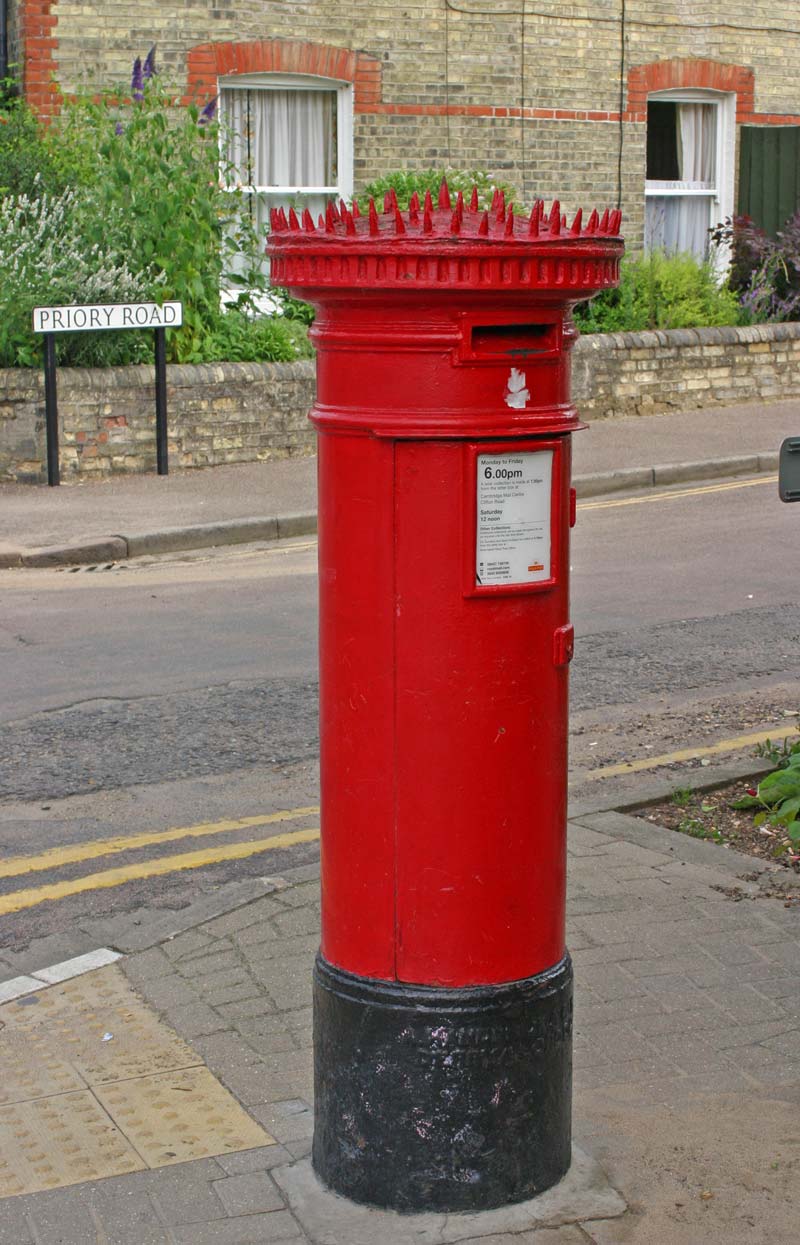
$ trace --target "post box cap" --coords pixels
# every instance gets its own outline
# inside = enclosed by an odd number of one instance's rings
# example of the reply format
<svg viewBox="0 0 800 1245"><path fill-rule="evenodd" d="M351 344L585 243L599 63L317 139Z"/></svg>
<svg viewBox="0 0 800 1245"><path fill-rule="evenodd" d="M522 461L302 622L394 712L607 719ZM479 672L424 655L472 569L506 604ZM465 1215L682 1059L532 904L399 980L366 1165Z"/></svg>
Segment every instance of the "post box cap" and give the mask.
<svg viewBox="0 0 800 1245"><path fill-rule="evenodd" d="M593 210L586 216L579 207L570 225L557 199L548 208L539 198L528 215L518 215L501 190L495 191L490 209L479 209L477 187L466 202L461 191L454 197L443 179L436 204L428 191L421 202L415 192L406 210L400 209L394 189L387 191L381 213L371 198L366 212L361 212L357 203L330 203L315 222L309 210L272 209L267 247L272 260L271 277L274 284L299 287L373 287L399 286L405 288L465 287L560 290L567 300L587 297L601 289L617 284L624 245L619 233L622 213L617 209ZM463 261L454 265L435 261L448 259Z"/></svg>

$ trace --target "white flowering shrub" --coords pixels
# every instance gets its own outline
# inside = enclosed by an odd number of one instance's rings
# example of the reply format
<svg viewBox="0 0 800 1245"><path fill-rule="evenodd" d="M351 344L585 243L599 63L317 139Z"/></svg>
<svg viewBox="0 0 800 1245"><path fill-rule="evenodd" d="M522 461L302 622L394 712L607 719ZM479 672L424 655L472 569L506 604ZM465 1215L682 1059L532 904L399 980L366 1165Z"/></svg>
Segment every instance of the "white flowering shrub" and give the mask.
<svg viewBox="0 0 800 1245"><path fill-rule="evenodd" d="M56 196L8 195L0 200L0 367L33 366L41 360L41 338L32 334L32 308L39 306L145 301L155 296L161 279L146 270L135 274L117 255L109 254L101 243L88 243L82 221L80 193L70 189ZM127 331L84 334L57 334L58 362L73 366L135 362L152 358L152 333Z"/></svg>

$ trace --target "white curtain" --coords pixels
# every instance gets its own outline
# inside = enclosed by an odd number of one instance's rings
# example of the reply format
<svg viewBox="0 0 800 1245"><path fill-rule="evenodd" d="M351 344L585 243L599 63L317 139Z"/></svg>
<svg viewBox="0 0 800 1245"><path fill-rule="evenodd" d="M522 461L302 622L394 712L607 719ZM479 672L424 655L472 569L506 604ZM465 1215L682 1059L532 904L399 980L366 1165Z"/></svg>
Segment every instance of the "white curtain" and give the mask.
<svg viewBox="0 0 800 1245"><path fill-rule="evenodd" d="M647 249L663 249L669 252L690 252L701 258L706 255L708 247L708 229L712 223L710 210L714 195L716 175L716 149L717 109L715 105L679 103L676 108L677 144L680 181L687 183L694 189L709 189L708 196L647 195L645 230Z"/></svg>
<svg viewBox="0 0 800 1245"><path fill-rule="evenodd" d="M680 177L683 181L713 184L715 179L716 143L716 106L703 104L679 104L677 108L677 142Z"/></svg>
<svg viewBox="0 0 800 1245"><path fill-rule="evenodd" d="M645 240L647 250L662 249L669 253L688 252L702 258L706 255L708 244L708 230L710 226L710 214L709 199L705 197L656 196L648 195L646 201Z"/></svg>
<svg viewBox="0 0 800 1245"><path fill-rule="evenodd" d="M229 166L228 179L235 184L260 188L262 193L253 194L253 207L259 227L265 227L270 207L277 206L308 207L315 219L323 211L330 195L302 193L304 188L335 187L337 179L336 140L337 97L335 92L297 89L254 89L232 88L221 91L225 159Z"/></svg>

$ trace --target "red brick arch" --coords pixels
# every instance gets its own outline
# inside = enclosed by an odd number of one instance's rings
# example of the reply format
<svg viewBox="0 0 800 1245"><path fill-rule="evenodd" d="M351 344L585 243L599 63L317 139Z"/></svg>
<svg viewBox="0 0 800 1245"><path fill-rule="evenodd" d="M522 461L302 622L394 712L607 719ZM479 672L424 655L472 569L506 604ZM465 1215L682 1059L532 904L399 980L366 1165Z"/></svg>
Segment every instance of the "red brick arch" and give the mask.
<svg viewBox="0 0 800 1245"><path fill-rule="evenodd" d="M189 50L187 68L188 98L203 103L216 95L218 78L243 74L261 73L306 74L354 84L354 110L381 103L381 62L361 52L318 43L276 39L258 41L203 43Z"/></svg>
<svg viewBox="0 0 800 1245"><path fill-rule="evenodd" d="M645 65L632 67L628 74L628 103L626 121L647 121L647 97L651 92L685 88L705 88L735 94L737 102L736 113L737 123L751 121L754 116L754 96L755 76L753 70L744 66L728 64L700 58L682 58L655 62Z"/></svg>

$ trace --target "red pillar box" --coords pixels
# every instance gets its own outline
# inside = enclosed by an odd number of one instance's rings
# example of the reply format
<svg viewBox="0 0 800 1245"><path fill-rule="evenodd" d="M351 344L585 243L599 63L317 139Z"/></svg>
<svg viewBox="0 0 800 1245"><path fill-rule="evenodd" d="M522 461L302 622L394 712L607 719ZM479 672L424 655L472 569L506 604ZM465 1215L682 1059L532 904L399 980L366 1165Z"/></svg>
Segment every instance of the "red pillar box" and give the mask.
<svg viewBox="0 0 800 1245"><path fill-rule="evenodd" d="M557 1183L570 1165L571 967L564 940L568 665L573 649L569 617L570 433L581 425L570 399L568 354L575 337L570 305L617 283L622 244L617 211L566 224L557 203L517 219L499 194L490 212L451 199L445 184L438 199L400 211L390 193L382 214L329 207L325 220L274 213L269 244L272 280L317 307L318 394L311 417L318 429L322 808L322 944L315 971L315 1170L331 1188L357 1201L407 1210L477 1210L525 1199Z"/></svg>

